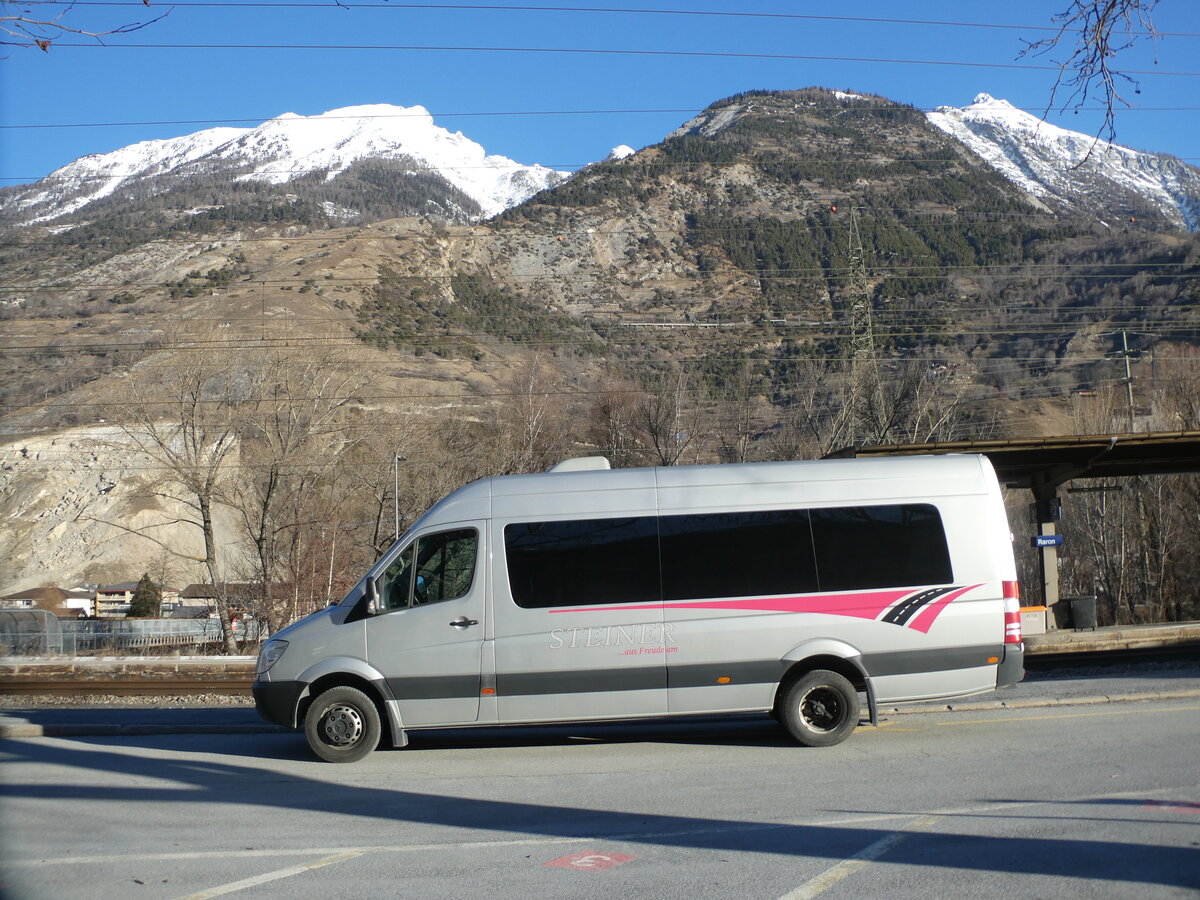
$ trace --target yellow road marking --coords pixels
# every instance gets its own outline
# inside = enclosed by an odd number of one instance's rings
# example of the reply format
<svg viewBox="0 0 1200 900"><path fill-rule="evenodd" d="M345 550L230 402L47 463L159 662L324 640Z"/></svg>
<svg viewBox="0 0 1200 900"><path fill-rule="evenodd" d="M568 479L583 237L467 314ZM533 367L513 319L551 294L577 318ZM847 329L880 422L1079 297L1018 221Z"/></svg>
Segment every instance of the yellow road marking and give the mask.
<svg viewBox="0 0 1200 900"><path fill-rule="evenodd" d="M1127 715L1144 715L1150 713L1161 713L1200 710L1200 705L1190 707L1158 708L1149 710L1143 709L1128 709L1080 713L1003 717L988 719L962 720L934 723L941 727L977 724L989 724L997 722L1006 722L1065 719Z"/></svg>

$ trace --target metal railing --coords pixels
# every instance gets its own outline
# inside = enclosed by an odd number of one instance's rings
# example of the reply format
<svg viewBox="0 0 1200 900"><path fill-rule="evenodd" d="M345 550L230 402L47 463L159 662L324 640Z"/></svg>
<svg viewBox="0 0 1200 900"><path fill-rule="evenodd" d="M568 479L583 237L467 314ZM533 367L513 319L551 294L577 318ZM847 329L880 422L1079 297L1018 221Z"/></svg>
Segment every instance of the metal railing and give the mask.
<svg viewBox="0 0 1200 900"><path fill-rule="evenodd" d="M217 618L178 619L60 620L52 614L41 610L1 610L0 615L0 655L12 656L52 654L77 655L144 650L159 648L201 648L224 643L220 623ZM239 640L259 641L267 631L254 619L237 622L236 633Z"/></svg>

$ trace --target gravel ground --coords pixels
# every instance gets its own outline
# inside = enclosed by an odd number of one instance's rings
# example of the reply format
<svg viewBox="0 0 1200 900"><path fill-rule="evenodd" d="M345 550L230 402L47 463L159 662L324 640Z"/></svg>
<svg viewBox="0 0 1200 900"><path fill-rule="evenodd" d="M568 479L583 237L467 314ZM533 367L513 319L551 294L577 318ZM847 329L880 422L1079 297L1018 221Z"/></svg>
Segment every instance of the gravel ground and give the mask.
<svg viewBox="0 0 1200 900"><path fill-rule="evenodd" d="M12 695L0 697L0 711L22 709L119 707L126 708L172 708L229 706L234 707L252 707L255 703L248 691L243 695L219 694L215 693L171 696L133 696L98 694L66 696L48 695Z"/></svg>

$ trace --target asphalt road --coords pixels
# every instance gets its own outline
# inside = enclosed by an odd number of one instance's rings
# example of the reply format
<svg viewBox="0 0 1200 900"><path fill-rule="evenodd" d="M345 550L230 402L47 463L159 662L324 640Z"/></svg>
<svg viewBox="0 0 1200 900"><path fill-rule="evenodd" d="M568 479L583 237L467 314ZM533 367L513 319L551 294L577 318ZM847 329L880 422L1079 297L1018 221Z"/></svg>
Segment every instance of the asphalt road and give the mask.
<svg viewBox="0 0 1200 900"><path fill-rule="evenodd" d="M315 763L297 734L249 733L46 737L0 741L2 873L7 898L134 897L509 897L768 898L793 897L1194 897L1200 889L1200 683L1192 674L1088 679L1091 694L1046 705L890 713L880 728L865 727L839 747L808 751L792 745L772 720L423 734L406 750L379 750L358 765ZM1133 685L1173 695L1120 702L1094 702L1105 695L1134 697Z"/></svg>

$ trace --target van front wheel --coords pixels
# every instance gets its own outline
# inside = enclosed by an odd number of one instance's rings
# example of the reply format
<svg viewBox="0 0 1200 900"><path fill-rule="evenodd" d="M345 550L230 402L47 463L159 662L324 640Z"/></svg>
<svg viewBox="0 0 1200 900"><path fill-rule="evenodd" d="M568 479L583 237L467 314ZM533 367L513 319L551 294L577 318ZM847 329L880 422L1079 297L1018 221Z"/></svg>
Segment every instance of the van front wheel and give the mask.
<svg viewBox="0 0 1200 900"><path fill-rule="evenodd" d="M782 723L795 740L803 746L814 747L832 746L846 739L858 724L860 709L858 694L853 685L843 676L830 670L813 670L793 681L786 689L782 697L779 710Z"/></svg>
<svg viewBox="0 0 1200 900"><path fill-rule="evenodd" d="M381 734L381 721L375 705L365 693L353 687L341 686L324 691L310 705L305 717L305 734L310 747L321 759L331 762L353 762L363 758L373 751L379 742Z"/></svg>

